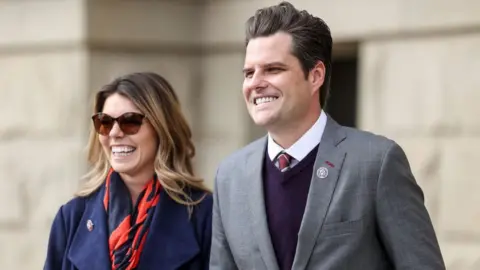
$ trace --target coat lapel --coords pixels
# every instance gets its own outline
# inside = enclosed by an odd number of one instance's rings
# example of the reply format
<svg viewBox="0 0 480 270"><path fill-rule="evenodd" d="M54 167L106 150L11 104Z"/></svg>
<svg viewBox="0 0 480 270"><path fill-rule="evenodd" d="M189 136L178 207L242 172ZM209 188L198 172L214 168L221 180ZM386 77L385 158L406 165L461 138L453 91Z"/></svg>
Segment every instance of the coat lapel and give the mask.
<svg viewBox="0 0 480 270"><path fill-rule="evenodd" d="M326 214L332 198L343 163L345 156L345 152L337 147L340 142L344 140L346 136L335 121L329 117L324 132L324 134L320 143L315 162L305 211L299 232L295 258L292 269L296 270L305 269L313 250L318 235L323 225Z"/></svg>
<svg viewBox="0 0 480 270"><path fill-rule="evenodd" d="M160 199L154 214L150 230L149 230L138 268L143 270L164 269L179 269L184 264L200 253L200 249L195 232L188 215L187 207L176 202L163 190L162 190Z"/></svg>
<svg viewBox="0 0 480 270"><path fill-rule="evenodd" d="M252 225L252 230L254 233L254 241L259 245L260 252L267 269L271 270L275 270L279 269L276 259L267 223L262 176L262 165L264 162L264 158L267 141L266 138L261 139L259 143L259 147L255 147L246 161L244 170L247 172L247 177L245 180L248 182L247 187L249 190L249 201L251 217L250 218Z"/></svg>
<svg viewBox="0 0 480 270"><path fill-rule="evenodd" d="M68 257L75 267L80 270L104 270L111 269L110 262L108 244L106 213L103 204L104 190L103 188L90 199L86 201L85 211L78 225L77 231L73 239L68 255ZM88 223L92 224L89 231Z"/></svg>

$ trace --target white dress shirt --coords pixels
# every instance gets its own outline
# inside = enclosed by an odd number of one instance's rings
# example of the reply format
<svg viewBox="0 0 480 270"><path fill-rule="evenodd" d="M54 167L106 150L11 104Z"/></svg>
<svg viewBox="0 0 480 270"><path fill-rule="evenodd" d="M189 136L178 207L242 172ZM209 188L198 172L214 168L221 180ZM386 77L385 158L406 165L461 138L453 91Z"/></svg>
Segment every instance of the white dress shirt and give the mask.
<svg viewBox="0 0 480 270"><path fill-rule="evenodd" d="M322 109L320 116L310 129L298 140L290 147L288 149L284 149L274 141L270 134L268 134L268 138L267 149L269 157L273 161L278 154L283 151L285 152L293 158L290 163L290 167L293 167L306 157L320 142L327 122L327 116ZM274 165L278 166L278 162L276 160Z"/></svg>

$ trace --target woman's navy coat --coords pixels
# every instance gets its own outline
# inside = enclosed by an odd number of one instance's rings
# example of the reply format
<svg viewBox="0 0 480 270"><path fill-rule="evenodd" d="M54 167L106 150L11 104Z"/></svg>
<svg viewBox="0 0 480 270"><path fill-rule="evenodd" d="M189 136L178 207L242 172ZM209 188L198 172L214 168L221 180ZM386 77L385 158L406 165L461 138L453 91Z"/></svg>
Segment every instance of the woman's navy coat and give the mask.
<svg viewBox="0 0 480 270"><path fill-rule="evenodd" d="M208 270L211 240L211 217L213 200L210 193L199 205L194 207L194 211L190 220L186 206L177 203L163 191L155 211L151 225L138 266L138 270L171 270L175 269L196 270ZM86 198L76 197L60 208L53 222L49 240L46 260L44 270L111 270L108 245L106 214L103 205L104 190L103 188ZM192 193L193 199L199 198L203 193L197 191ZM89 220L93 223L93 227L87 228L87 224Z"/></svg>

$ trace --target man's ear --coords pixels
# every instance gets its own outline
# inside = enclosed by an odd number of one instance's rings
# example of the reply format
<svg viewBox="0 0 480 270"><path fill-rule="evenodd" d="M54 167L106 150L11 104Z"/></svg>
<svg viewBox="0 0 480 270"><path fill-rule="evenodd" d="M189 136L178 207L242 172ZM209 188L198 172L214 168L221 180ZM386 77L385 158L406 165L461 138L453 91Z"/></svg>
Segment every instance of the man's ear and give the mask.
<svg viewBox="0 0 480 270"><path fill-rule="evenodd" d="M314 91L319 91L320 87L323 85L325 78L326 72L326 68L323 62L324 61L318 61L317 63L312 69L309 74L309 80L312 85L312 89L314 89Z"/></svg>

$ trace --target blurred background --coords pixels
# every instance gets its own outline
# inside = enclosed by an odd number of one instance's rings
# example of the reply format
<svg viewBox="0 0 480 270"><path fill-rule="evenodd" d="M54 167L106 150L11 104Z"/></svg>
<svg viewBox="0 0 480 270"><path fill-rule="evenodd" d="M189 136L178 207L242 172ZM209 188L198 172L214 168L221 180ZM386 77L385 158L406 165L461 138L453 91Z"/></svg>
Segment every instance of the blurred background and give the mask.
<svg viewBox="0 0 480 270"><path fill-rule="evenodd" d="M280 2L271 0L165 0L161 1L53 0L0 0L0 185L0 269L42 269L51 222L60 205L70 199L86 169L85 148L89 128L93 94L103 85L115 77L132 71L152 71L160 73L171 82L181 99L184 111L193 129L197 152L195 163L196 170L212 187L214 174L219 161L233 151L265 133L252 124L241 96L244 22L256 9ZM434 223L448 269L459 270L480 270L480 197L475 195L480 188L478 172L480 161L480 2L476 0L291 0L293 4L323 18L329 24L335 41L333 70L332 97L327 111L340 123L381 134L396 140L406 151L415 175L426 195L426 203Z"/></svg>

